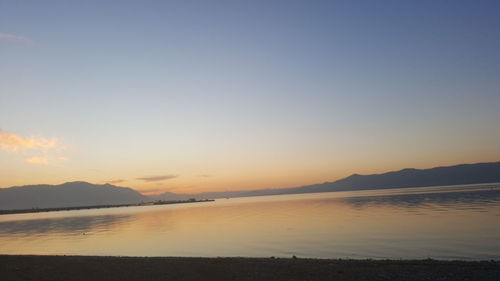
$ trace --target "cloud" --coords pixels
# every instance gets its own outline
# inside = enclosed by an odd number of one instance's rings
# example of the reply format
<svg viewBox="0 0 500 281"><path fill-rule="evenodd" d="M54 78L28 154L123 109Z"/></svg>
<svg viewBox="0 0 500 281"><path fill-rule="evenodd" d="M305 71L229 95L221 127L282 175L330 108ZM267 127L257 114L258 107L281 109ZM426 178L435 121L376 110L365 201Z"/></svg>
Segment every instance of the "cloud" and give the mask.
<svg viewBox="0 0 500 281"><path fill-rule="evenodd" d="M115 179L117 180L112 180L105 182L108 184L118 184L126 181L123 179Z"/></svg>
<svg viewBox="0 0 500 281"><path fill-rule="evenodd" d="M22 36L12 34L4 33L0 33L0 41L15 42L16 42L28 45L35 45L35 41L32 40Z"/></svg>
<svg viewBox="0 0 500 281"><path fill-rule="evenodd" d="M58 139L54 138L49 139L45 138L32 136L30 137L23 137L15 134L0 130L0 150L11 152L16 152L24 150L45 150L57 148L60 148L60 143Z"/></svg>
<svg viewBox="0 0 500 281"><path fill-rule="evenodd" d="M47 159L43 157L32 157L28 159L27 158L26 162L32 164L40 164L44 165L48 164L48 159Z"/></svg>
<svg viewBox="0 0 500 281"><path fill-rule="evenodd" d="M178 175L160 175L158 176L151 176L136 178L137 180L141 180L147 182L153 182L166 180L173 179L178 177Z"/></svg>
<svg viewBox="0 0 500 281"><path fill-rule="evenodd" d="M212 177L212 175L206 174L199 174L201 175L197 175L197 177L207 178Z"/></svg>

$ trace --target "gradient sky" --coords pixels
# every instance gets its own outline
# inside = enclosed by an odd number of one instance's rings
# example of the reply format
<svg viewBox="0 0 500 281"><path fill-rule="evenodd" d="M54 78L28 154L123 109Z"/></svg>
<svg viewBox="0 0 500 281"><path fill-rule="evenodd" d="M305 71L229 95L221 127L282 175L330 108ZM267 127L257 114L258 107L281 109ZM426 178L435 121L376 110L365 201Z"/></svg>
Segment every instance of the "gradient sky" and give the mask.
<svg viewBox="0 0 500 281"><path fill-rule="evenodd" d="M463 163L500 161L500 1L494 1L179 1L0 1L0 187L42 183L56 184L68 181L81 180L97 183L110 182L148 193L162 191L189 192L295 186L334 180L356 173L375 173L409 167L422 168Z"/></svg>

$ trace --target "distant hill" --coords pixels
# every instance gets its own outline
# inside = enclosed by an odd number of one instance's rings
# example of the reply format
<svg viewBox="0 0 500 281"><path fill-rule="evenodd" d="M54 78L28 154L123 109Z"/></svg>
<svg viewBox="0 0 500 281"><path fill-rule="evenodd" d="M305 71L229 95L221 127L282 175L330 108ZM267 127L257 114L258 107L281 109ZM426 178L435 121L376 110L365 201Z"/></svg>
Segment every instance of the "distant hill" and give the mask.
<svg viewBox="0 0 500 281"><path fill-rule="evenodd" d="M131 204L150 201L151 199L129 188L119 187L107 184L103 185L97 185L84 182L69 182L59 185L39 185L19 186L0 189L0 210L26 209L37 208L71 207L105 205L110 205Z"/></svg>
<svg viewBox="0 0 500 281"><path fill-rule="evenodd" d="M286 194L344 191L431 186L446 185L493 183L500 182L500 162L494 163L467 164L445 167L440 167L429 169L406 169L381 174L367 175L354 174L338 181L290 188L249 190L243 191L210 192L195 194L179 194L168 192L154 196L145 196L130 188L119 187L107 184L103 185L97 185L84 182L70 182L59 185L39 185L21 186L6 188L0 188L0 210L6 210L40 208L50 208L129 204L161 200L186 200L191 198L206 199Z"/></svg>
<svg viewBox="0 0 500 281"><path fill-rule="evenodd" d="M468 184L493 183L500 182L500 161L493 163L465 164L460 165L427 169L403 169L403 170L371 175L362 175L354 174L346 178L330 183L300 187L304 191L312 191L319 192L328 191L351 190L379 189L390 188L422 187L427 186L455 185Z"/></svg>
<svg viewBox="0 0 500 281"><path fill-rule="evenodd" d="M244 191L211 192L195 194L180 194L166 193L153 197L156 199L168 200L172 198L179 200L190 198L195 198L199 199L208 198L240 197L251 196L323 192L365 190L374 189L400 188L468 184L493 183L500 182L500 162L493 163L465 164L455 166L439 167L428 169L406 169L381 174L365 175L354 174L350 176L336 181L299 187L276 189L265 189Z"/></svg>

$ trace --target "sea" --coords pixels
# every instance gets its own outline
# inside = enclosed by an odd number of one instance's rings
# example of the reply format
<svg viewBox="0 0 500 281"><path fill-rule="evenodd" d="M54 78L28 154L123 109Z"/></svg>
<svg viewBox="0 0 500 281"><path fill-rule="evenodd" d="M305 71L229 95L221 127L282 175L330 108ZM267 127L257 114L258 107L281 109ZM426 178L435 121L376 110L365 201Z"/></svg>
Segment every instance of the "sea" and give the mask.
<svg viewBox="0 0 500 281"><path fill-rule="evenodd" d="M444 186L282 195L218 199L212 202L65 211L4 215L0 215L0 254L136 256L243 257L347 258L360 259L424 259L428 258L446 260L500 260L500 184L482 184L478 185Z"/></svg>

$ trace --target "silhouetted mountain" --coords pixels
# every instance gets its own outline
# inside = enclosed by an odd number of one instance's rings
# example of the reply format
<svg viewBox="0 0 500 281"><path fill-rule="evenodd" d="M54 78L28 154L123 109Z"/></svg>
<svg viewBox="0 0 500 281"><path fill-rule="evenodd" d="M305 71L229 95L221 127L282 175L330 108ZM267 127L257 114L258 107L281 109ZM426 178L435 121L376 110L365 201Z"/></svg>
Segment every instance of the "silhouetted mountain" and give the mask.
<svg viewBox="0 0 500 281"><path fill-rule="evenodd" d="M242 191L210 192L195 194L179 194L168 192L154 196L145 196L129 188L119 187L107 184L103 185L96 185L84 182L71 182L59 185L40 185L22 186L0 189L0 210L42 208L76 207L83 206L112 205L131 204L160 200L187 200L191 198L202 199L288 194L379 189L415 187L446 185L472 184L500 182L500 162L494 163L466 164L461 165L428 169L406 169L381 174L367 175L354 174L338 181L292 188L248 190Z"/></svg>
<svg viewBox="0 0 500 281"><path fill-rule="evenodd" d="M438 167L430 169L403 169L403 170L371 175L362 175L354 174L348 177L336 181L299 187L276 189L265 189L245 191L212 192L196 194L179 194L167 193L154 197L158 199L169 200L170 196L183 199L192 198L202 199L208 198L240 197L285 194L312 193L319 192L347 191L377 189L419 187L431 186L450 185L492 183L500 182L500 162L493 163L466 164L444 167Z"/></svg>
<svg viewBox="0 0 500 281"><path fill-rule="evenodd" d="M348 177L334 182L301 187L302 190L314 190L314 192L330 191L349 190L381 189L388 188L399 188L449 185L489 183L500 182L500 162L494 163L465 164L445 167L438 167L430 169L408 169L380 174L370 175L362 175L354 174Z"/></svg>
<svg viewBox="0 0 500 281"><path fill-rule="evenodd" d="M150 201L150 198L142 195L134 190L129 188L119 187L107 184L103 185L97 185L84 182L70 182L59 185L41 185L19 186L0 189L0 209L4 210L17 209L46 208L109 205L132 204Z"/></svg>

